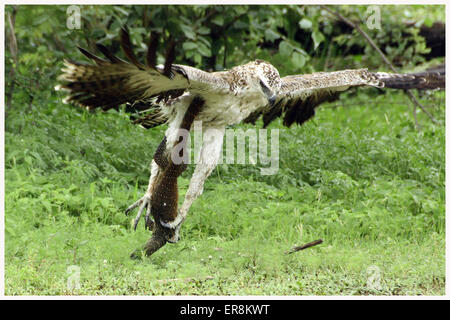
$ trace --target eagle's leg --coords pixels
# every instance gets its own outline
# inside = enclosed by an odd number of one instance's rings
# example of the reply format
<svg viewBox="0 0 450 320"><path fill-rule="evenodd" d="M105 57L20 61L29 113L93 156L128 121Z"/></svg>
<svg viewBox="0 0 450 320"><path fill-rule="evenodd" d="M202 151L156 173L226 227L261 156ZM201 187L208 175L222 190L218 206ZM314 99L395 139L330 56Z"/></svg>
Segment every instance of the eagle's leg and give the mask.
<svg viewBox="0 0 450 320"><path fill-rule="evenodd" d="M151 213L155 220L152 236L143 248L132 254L132 258L139 254L139 251L144 251L147 256L149 256L161 248L167 242L175 242L178 238L175 234L175 230L171 228L167 228L162 225L160 221L171 221L175 220L178 214L178 192L177 179L187 167L189 160L189 154L186 152L189 135L189 131L196 116L201 110L204 104L204 100L199 97L194 97L185 111L180 108L174 121L171 122L163 140L157 149L153 158L154 161L159 168L158 173L150 189L151 196L150 201Z"/></svg>
<svg viewBox="0 0 450 320"><path fill-rule="evenodd" d="M179 231L182 224L185 219L190 208L195 199L202 194L204 183L213 170L218 164L222 150L223 138L225 132L225 128L211 128L206 130L203 135L203 141L199 159L193 174L183 203L181 207L178 211L177 217L172 221L160 221L161 225L167 228L174 229L175 232L173 236L169 241L172 242L177 242L179 239Z"/></svg>
<svg viewBox="0 0 450 320"><path fill-rule="evenodd" d="M155 183L160 172L160 168L153 159L151 165L151 173L147 190L143 197L142 197L126 209L125 214L127 214L133 210L137 207L139 207L137 215L134 221L134 229L136 230L137 225L145 209L146 210L145 219L145 225L149 230L153 230L154 223L153 219L151 219L150 215L151 211L151 207L150 203Z"/></svg>

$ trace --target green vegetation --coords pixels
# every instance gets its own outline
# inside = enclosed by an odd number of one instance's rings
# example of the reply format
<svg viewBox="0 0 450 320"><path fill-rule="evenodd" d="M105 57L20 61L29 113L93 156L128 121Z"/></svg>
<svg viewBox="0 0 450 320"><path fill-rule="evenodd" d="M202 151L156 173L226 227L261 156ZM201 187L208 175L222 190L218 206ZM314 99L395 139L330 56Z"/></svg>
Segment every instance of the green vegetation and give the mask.
<svg viewBox="0 0 450 320"><path fill-rule="evenodd" d="M445 291L445 127L433 123L419 110L420 133L415 129L411 103L401 91L382 94L375 89L347 93L337 102L320 107L315 118L301 127L285 128L276 120L269 129L280 128L280 170L275 176L261 176L256 165L220 165L206 183L204 194L194 204L182 229L180 243L168 244L149 259L134 261L128 255L151 236L141 223L136 232L131 229L132 218L124 215L125 208L142 195L148 182L150 160L164 133L165 127L146 130L131 124L128 115L121 110L95 114L62 103L63 95L52 91L62 56L75 56L72 43L66 53L46 48L39 41L51 33L40 28L31 36L23 18L43 8L19 8L16 22L20 67L16 69L12 99L5 122L5 295L369 295L443 295ZM444 121L444 92L435 92L420 99L440 122ZM68 268L73 265L80 267L80 289L68 290ZM321 245L289 255L284 254L289 248L320 238L324 240ZM180 202L186 190L192 170L191 166L180 179ZM41 26L61 19L55 6ZM63 26L54 35L71 44ZM11 70L13 58L7 52L7 73ZM323 57L308 57L318 65L323 65ZM245 58L234 55L230 59L240 60ZM373 276L380 281L370 285Z"/></svg>

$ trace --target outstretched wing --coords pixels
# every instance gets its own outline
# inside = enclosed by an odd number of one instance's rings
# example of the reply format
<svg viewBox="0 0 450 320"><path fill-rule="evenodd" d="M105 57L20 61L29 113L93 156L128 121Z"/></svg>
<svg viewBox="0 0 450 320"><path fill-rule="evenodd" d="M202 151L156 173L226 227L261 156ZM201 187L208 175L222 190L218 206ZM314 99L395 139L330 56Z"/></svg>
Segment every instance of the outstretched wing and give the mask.
<svg viewBox="0 0 450 320"><path fill-rule="evenodd" d="M341 92L353 87L364 86L369 86L383 88L408 89L426 89L445 88L445 67L441 69L418 73L406 74L373 73L365 69L347 70L332 72L321 72L305 75L296 75L283 77L282 80L280 94L274 107L262 114L264 126L266 126L277 117L283 117L283 124L289 127L294 123L301 124L314 116L316 107L322 103L336 100Z"/></svg>
<svg viewBox="0 0 450 320"><path fill-rule="evenodd" d="M66 101L75 103L88 108L99 108L106 110L116 107L124 103L134 104L154 98L159 102L178 97L186 91L193 92L200 95L217 93L229 90L229 85L225 80L211 73L187 66L172 64L174 57L174 43L170 42L166 51L166 61L163 67L156 66L156 40L151 38L147 57L147 61L145 65L139 62L133 52L128 33L123 27L121 33L121 45L124 52L131 64L111 54L107 48L97 43L97 47L107 59L105 60L81 48L78 49L96 64L88 64L69 61L65 61L65 67L59 79L61 83L60 88L67 90L69 93Z"/></svg>

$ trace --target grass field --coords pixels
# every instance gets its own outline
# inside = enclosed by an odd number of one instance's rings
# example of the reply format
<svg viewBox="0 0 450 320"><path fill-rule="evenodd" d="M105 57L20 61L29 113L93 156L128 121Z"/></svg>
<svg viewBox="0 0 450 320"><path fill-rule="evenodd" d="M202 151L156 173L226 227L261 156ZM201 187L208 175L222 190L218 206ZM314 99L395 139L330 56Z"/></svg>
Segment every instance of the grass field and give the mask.
<svg viewBox="0 0 450 320"><path fill-rule="evenodd" d="M149 259L133 261L128 255L147 240L150 234L140 225L135 233L131 227L132 218L124 215L125 208L142 195L147 186L150 160L163 135L164 127L148 131L130 124L126 114L115 112L93 114L61 104L61 97L52 95L28 103L26 94L18 94L5 122L5 221L5 295L441 295L445 294L445 127L433 124L422 112L417 113L422 131L415 131L411 104L403 93L376 94L371 90L347 95L338 102L322 106L314 119L303 126L280 130L280 169L276 175L261 176L256 165L219 165L207 182L203 196L195 202L182 229L180 243L166 245ZM444 121L444 93L437 93L422 102L434 106L433 113L438 120ZM321 245L289 255L284 254L289 248L320 238L324 240ZM80 288L69 289L67 283L74 270L79 270ZM191 168L180 177L181 201L192 172ZM269 128L283 128L278 121Z"/></svg>

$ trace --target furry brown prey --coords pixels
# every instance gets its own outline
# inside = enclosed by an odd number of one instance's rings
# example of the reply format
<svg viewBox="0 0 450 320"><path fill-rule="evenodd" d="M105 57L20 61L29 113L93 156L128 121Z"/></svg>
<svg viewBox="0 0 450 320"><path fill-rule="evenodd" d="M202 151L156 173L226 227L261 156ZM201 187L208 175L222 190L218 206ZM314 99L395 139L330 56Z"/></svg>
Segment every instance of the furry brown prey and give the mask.
<svg viewBox="0 0 450 320"><path fill-rule="evenodd" d="M274 66L262 60L256 60L226 71L209 73L189 66L173 64L175 44L171 42L167 45L165 65L156 66L156 46L159 36L152 33L145 64L141 63L133 52L128 32L122 27L121 36L121 46L130 63L115 56L101 44L96 45L106 58L101 58L83 49L78 49L95 64L89 64L67 61L60 77L60 87L68 91L67 101L89 108L111 109L126 103L127 109L137 111L141 116L136 116L134 122L149 128L166 122L168 127L163 141L158 148L151 163L151 174L147 191L143 197L129 207L126 212L138 208L135 227L145 211L146 227L153 228L153 235L144 247L145 254L150 255L166 243L178 241L180 228L193 202L202 192L205 181L217 164L221 153L223 136L226 126L242 122L253 122L261 116L265 127L277 117L282 117L284 125L301 124L314 116L315 108L321 103L337 99L339 93L351 87L370 86L381 88L413 89L426 89L445 88L445 74L443 69L413 74L372 73L365 69L347 70L281 77ZM191 179L183 204L178 208L177 178L186 167L186 157L180 149L186 142L186 135L194 120L202 122L203 141L198 163Z"/></svg>

